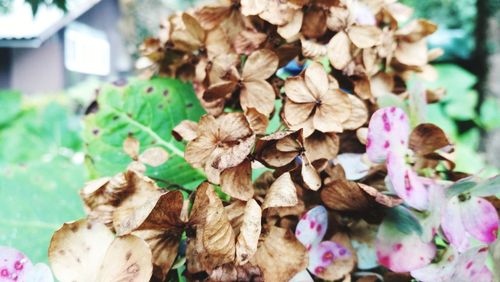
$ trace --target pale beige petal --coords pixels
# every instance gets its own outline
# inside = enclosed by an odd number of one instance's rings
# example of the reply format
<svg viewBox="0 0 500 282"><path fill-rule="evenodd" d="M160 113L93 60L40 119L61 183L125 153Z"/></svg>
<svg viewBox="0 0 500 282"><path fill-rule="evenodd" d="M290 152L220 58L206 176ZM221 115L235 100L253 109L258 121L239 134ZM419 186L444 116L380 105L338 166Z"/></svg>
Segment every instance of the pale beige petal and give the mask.
<svg viewBox="0 0 500 282"><path fill-rule="evenodd" d="M366 123L368 119L368 110L364 102L360 99L353 95L348 95L348 96L351 101L351 113L348 119L342 123L342 128L350 130L354 130L360 127Z"/></svg>
<svg viewBox="0 0 500 282"><path fill-rule="evenodd" d="M295 103L290 100L285 102L284 107L284 117L286 121L287 122L291 125L297 125L307 120L311 114L315 106L315 103L300 103L302 104Z"/></svg>
<svg viewBox="0 0 500 282"><path fill-rule="evenodd" d="M202 168L209 158L213 151L215 146L216 141L213 136L202 135L194 139L187 144L184 155L186 161L196 168Z"/></svg>
<svg viewBox="0 0 500 282"><path fill-rule="evenodd" d="M172 129L172 134L178 142L179 141L184 140L186 141L190 141L196 138L197 136L198 125L196 122L189 120L184 120Z"/></svg>
<svg viewBox="0 0 500 282"><path fill-rule="evenodd" d="M220 183L222 191L227 194L233 198L238 199L243 201L247 201L252 198L254 193L253 188L251 177L252 171L251 167L251 163L249 160L245 160L240 164L234 167L228 168L222 171L220 178Z"/></svg>
<svg viewBox="0 0 500 282"><path fill-rule="evenodd" d="M302 159L302 163L301 170L302 178L306 187L314 191L317 191L321 186L321 179L318 173L315 168L305 156L303 156Z"/></svg>
<svg viewBox="0 0 500 282"><path fill-rule="evenodd" d="M395 56L398 61L403 64L411 66L422 66L426 65L428 61L427 58L427 44L425 39L411 43L404 41L400 41L395 52Z"/></svg>
<svg viewBox="0 0 500 282"><path fill-rule="evenodd" d="M301 148L302 146L297 142L296 137L291 136L287 136L277 141L276 146L277 149L282 152L293 152L297 153Z"/></svg>
<svg viewBox="0 0 500 282"><path fill-rule="evenodd" d="M245 62L242 73L242 77L244 81L257 80L263 80L268 78L273 75L276 71L278 67L279 60L277 55L273 51L266 49L262 49L252 53Z"/></svg>
<svg viewBox="0 0 500 282"><path fill-rule="evenodd" d="M247 119L252 130L257 134L265 134L269 123L269 118L265 115L259 112L254 108L249 108L245 111L245 115Z"/></svg>
<svg viewBox="0 0 500 282"><path fill-rule="evenodd" d="M260 207L254 199L250 199L247 203L244 211L243 220L240 230L240 233L237 239L236 248L236 260L237 264L242 265L248 262L253 256L257 250L258 242L260 237L261 229L261 223L262 211Z"/></svg>
<svg viewBox="0 0 500 282"><path fill-rule="evenodd" d="M240 102L241 106L245 111L249 108L255 108L259 112L267 116L274 110L274 101L276 97L273 87L265 80L254 80L250 81L245 81L242 89L240 95Z"/></svg>
<svg viewBox="0 0 500 282"><path fill-rule="evenodd" d="M221 81L211 85L209 87L204 93L203 95L203 99L207 101L212 101L223 98L224 97L229 94L230 94L236 89L237 83L236 81L231 81L227 80L229 81Z"/></svg>
<svg viewBox="0 0 500 282"><path fill-rule="evenodd" d="M350 39L344 31L340 31L333 37L328 44L328 56L330 63L335 69L342 70L352 61L352 58L350 50Z"/></svg>
<svg viewBox="0 0 500 282"><path fill-rule="evenodd" d="M305 82L308 88L316 101L318 99L328 91L329 85L328 77L326 72L321 64L317 62L313 62L305 69Z"/></svg>
<svg viewBox="0 0 500 282"><path fill-rule="evenodd" d="M248 137L238 141L239 143L230 147L223 149L223 152L217 157L213 161L211 165L212 167L217 169L222 170L233 167L243 162L251 152L255 144L255 135L252 135Z"/></svg>
<svg viewBox="0 0 500 282"><path fill-rule="evenodd" d="M264 10L267 6L267 2L266 1L258 0L242 0L240 1L241 9L241 13L245 16L257 15L262 12L264 11Z"/></svg>
<svg viewBox="0 0 500 282"><path fill-rule="evenodd" d="M355 25L350 28L348 32L348 36L356 47L361 48L368 48L372 47L381 43L382 32L379 28L375 26L364 25Z"/></svg>
<svg viewBox="0 0 500 282"><path fill-rule="evenodd" d="M307 86L304 78L300 76L296 76L294 77L288 77L285 82L284 88L287 96L290 100L296 103L306 103L315 102L315 98Z"/></svg>
<svg viewBox="0 0 500 282"><path fill-rule="evenodd" d="M227 113L222 115L217 118L218 139L224 142L238 141L238 139L245 138L253 134L249 124L244 114L236 112L234 113Z"/></svg>
<svg viewBox="0 0 500 282"><path fill-rule="evenodd" d="M298 203L298 199L295 186L291 178L290 173L287 172L278 177L273 183L269 189L262 205L263 210L270 207L289 207L294 206Z"/></svg>
<svg viewBox="0 0 500 282"><path fill-rule="evenodd" d="M335 158L339 150L339 139L337 135L332 133L330 134L326 134L316 131L315 133L308 137L304 141L304 147L306 155L310 161L314 161L320 159L325 159L330 160Z"/></svg>
<svg viewBox="0 0 500 282"><path fill-rule="evenodd" d="M277 33L289 42L293 41L298 36L302 26L303 22L303 13L300 9L292 19L292 20L285 24L277 27Z"/></svg>

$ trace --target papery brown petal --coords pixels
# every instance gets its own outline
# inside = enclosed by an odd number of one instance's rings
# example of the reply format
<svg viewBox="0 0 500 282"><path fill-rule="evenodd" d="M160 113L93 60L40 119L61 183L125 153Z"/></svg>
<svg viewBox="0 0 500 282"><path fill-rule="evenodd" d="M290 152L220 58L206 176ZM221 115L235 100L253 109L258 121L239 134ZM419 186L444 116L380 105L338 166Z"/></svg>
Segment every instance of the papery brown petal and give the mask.
<svg viewBox="0 0 500 282"><path fill-rule="evenodd" d="M355 45L359 48L369 48L374 46L380 44L381 40L382 32L378 27L372 26L356 26L351 27L348 32L349 37L353 43Z"/></svg>
<svg viewBox="0 0 500 282"><path fill-rule="evenodd" d="M252 0L241 0L240 2L241 8L241 12L244 16L257 15L263 11L266 7L266 1Z"/></svg>
<svg viewBox="0 0 500 282"><path fill-rule="evenodd" d="M304 19L303 12L300 10L295 13L295 15L291 21L283 25L277 27L277 33L289 42L293 41L294 40L298 37L300 31L303 24L303 17Z"/></svg>
<svg viewBox="0 0 500 282"><path fill-rule="evenodd" d="M350 251L352 255L344 259L337 258L333 260L333 263L326 267L325 271L321 273L317 276L325 280L331 281L335 281L340 279L345 276L349 277L349 273L355 268L356 264L356 257L354 249L351 244L350 240L347 234L343 233L336 233L330 240L334 242L346 247Z"/></svg>
<svg viewBox="0 0 500 282"><path fill-rule="evenodd" d="M133 159L136 160L138 157L140 145L139 141L135 138L131 136L129 136L124 140L123 145L123 149L125 153Z"/></svg>
<svg viewBox="0 0 500 282"><path fill-rule="evenodd" d="M209 31L206 36L205 44L207 51L207 55L208 59L212 59L221 54L226 54L230 53L231 49L228 39L226 35L222 29L218 28Z"/></svg>
<svg viewBox="0 0 500 282"><path fill-rule="evenodd" d="M427 20L421 19L417 19L407 24L403 27L399 29L395 32L395 35L402 38L404 40L410 42L416 42L433 33L437 30L437 25Z"/></svg>
<svg viewBox="0 0 500 282"><path fill-rule="evenodd" d="M287 97L292 101L296 103L308 103L315 102L315 98L307 86L304 78L299 76L293 77L288 77L285 82L284 86Z"/></svg>
<svg viewBox="0 0 500 282"><path fill-rule="evenodd" d="M365 100L371 99L372 97L371 87L371 83L369 78L363 75L359 76L352 77L352 81L354 85L354 91L356 95ZM366 50L368 49L363 49Z"/></svg>
<svg viewBox="0 0 500 282"><path fill-rule="evenodd" d="M274 101L276 96L273 88L267 81L263 80L253 80L251 81L245 81L241 90L240 97L240 102L241 106L245 111L249 108L255 108L259 112L267 116L274 111Z"/></svg>
<svg viewBox="0 0 500 282"><path fill-rule="evenodd" d="M364 102L355 96L353 95L347 95L350 99L352 108L351 113L348 119L342 123L342 128L350 130L354 130L360 127L366 123L368 119L368 110Z"/></svg>
<svg viewBox="0 0 500 282"><path fill-rule="evenodd" d="M327 172L328 178L326 178L324 183L325 185L329 184L333 181L338 180L344 180L346 179L346 175L344 170L341 165L334 165L330 162L329 162L325 169L326 174Z"/></svg>
<svg viewBox="0 0 500 282"><path fill-rule="evenodd" d="M235 235L224 209L222 202L215 192L211 185L205 182L200 185L197 189L194 203L192 209L189 223L196 229L196 235L195 239L197 257L187 258L198 262L203 266L205 270L209 271L222 264L232 262L235 257ZM190 268L188 271L193 272Z"/></svg>
<svg viewBox="0 0 500 282"><path fill-rule="evenodd" d="M149 148L142 153L139 157L139 161L154 167L160 166L168 160L169 156L168 152L164 149L160 147L151 147L153 148Z"/></svg>
<svg viewBox="0 0 500 282"><path fill-rule="evenodd" d="M297 273L306 269L309 260L306 248L301 244L289 230L273 226L272 227L262 243L258 247L257 251L251 260L251 264L259 266L263 273L264 279L266 281L288 281Z"/></svg>
<svg viewBox="0 0 500 282"><path fill-rule="evenodd" d="M118 237L112 242L107 251L97 277L96 281L110 282L121 281L140 282L147 281L151 278L153 269L152 262L151 264L152 256L151 251L146 243L141 239L133 235L125 235L127 236Z"/></svg>
<svg viewBox="0 0 500 282"><path fill-rule="evenodd" d="M251 152L253 147L255 143L255 135L251 135L251 136L241 140L238 144L226 149L223 153L213 160L211 164L212 167L217 169L222 170L233 167L243 162Z"/></svg>
<svg viewBox="0 0 500 282"><path fill-rule="evenodd" d="M200 168L204 167L205 163L209 160L215 146L214 142L216 142L212 136L201 135L189 142L188 143L185 150L184 156L187 162L191 164L194 168Z"/></svg>
<svg viewBox="0 0 500 282"><path fill-rule="evenodd" d="M304 15L304 18L301 31L304 36L308 38L317 38L321 36L326 32L327 28L326 21L327 21L326 14L324 9L317 7L313 6L309 9L308 9Z"/></svg>
<svg viewBox="0 0 500 282"><path fill-rule="evenodd" d="M304 156L302 158L301 172L302 178L306 187L314 191L317 191L321 186L321 179L318 173L315 168L309 160Z"/></svg>
<svg viewBox="0 0 500 282"><path fill-rule="evenodd" d="M271 24L279 26L283 25L292 20L292 19L299 10L295 5L291 5L287 2L275 1L267 1L267 7L258 15L263 19Z"/></svg>
<svg viewBox="0 0 500 282"><path fill-rule="evenodd" d="M387 94L392 93L395 85L393 77L383 72L380 72L374 76L370 79L370 82L371 92L375 98L381 97Z"/></svg>
<svg viewBox="0 0 500 282"><path fill-rule="evenodd" d="M200 43L205 41L206 33L204 29L202 28L200 24L196 18L187 13L183 13L182 16L182 20L185 26L186 30L190 33L192 37L199 41Z"/></svg>
<svg viewBox="0 0 500 282"><path fill-rule="evenodd" d="M245 111L245 115L252 130L257 134L265 134L269 123L269 118L265 115L259 112L254 108L249 108Z"/></svg>
<svg viewBox="0 0 500 282"><path fill-rule="evenodd" d="M330 63L335 69L342 70L352 61L352 58L350 48L350 40L348 36L344 31L340 31L329 41L328 46L328 56Z"/></svg>
<svg viewBox="0 0 500 282"><path fill-rule="evenodd" d="M246 264L250 260L257 250L257 247L260 236L261 230L261 223L262 211L260 207L255 200L251 199L247 203L245 209L243 217L243 222L240 229L240 232L237 238L236 245L236 260L237 264L242 265Z"/></svg>
<svg viewBox="0 0 500 282"><path fill-rule="evenodd" d="M106 254L106 251L114 238L113 233L104 225L100 223L93 223L85 219L70 223L66 223L58 230L54 234L51 240L48 252L49 260L52 270L56 278L61 281L75 281L79 282L96 281L99 269Z"/></svg>
<svg viewBox="0 0 500 282"><path fill-rule="evenodd" d="M242 74L242 78L246 81L255 80L264 80L268 78L276 72L278 65L279 60L277 55L273 51L266 49L262 49L252 53L247 59L243 68Z"/></svg>
<svg viewBox="0 0 500 282"><path fill-rule="evenodd" d="M248 263L242 266L231 264L226 264L219 267L215 269L211 272L209 277L207 281L246 281L263 282L262 272L258 266L253 266Z"/></svg>
<svg viewBox="0 0 500 282"><path fill-rule="evenodd" d="M295 206L298 202L295 184L293 182L291 178L290 173L287 172L278 177L273 183L270 187L263 202L262 207L263 210L270 207L288 207Z"/></svg>
<svg viewBox="0 0 500 282"><path fill-rule="evenodd" d="M230 94L236 89L237 83L236 81L223 81L210 85L208 89L204 92L203 97L206 101L212 101L223 98L224 97L229 94Z"/></svg>
<svg viewBox="0 0 500 282"><path fill-rule="evenodd" d="M321 105L317 107L314 116L314 128L323 132L342 132L342 128L341 123L347 120L351 113L351 102L347 94L341 90L335 89L330 89L326 95L321 96Z"/></svg>
<svg viewBox="0 0 500 282"><path fill-rule="evenodd" d="M222 171L220 178L220 183L222 191L232 197L244 201L249 201L253 196L253 188L251 178L252 169L251 167L251 163L249 160L245 160L240 164L234 167L228 168Z"/></svg>
<svg viewBox="0 0 500 282"><path fill-rule="evenodd" d="M327 18L326 24L328 28L329 29L336 32L341 30L347 27L349 15L349 10L343 7L330 7L330 12Z"/></svg>
<svg viewBox="0 0 500 282"><path fill-rule="evenodd" d="M318 60L326 56L328 51L327 46L323 44L310 40L307 40L303 38L300 39L300 40L302 48L302 53L304 57L309 58L316 60Z"/></svg>
<svg viewBox="0 0 500 282"><path fill-rule="evenodd" d="M228 113L222 115L217 118L217 129L215 132L219 133L221 139L226 142L231 141L236 141L245 138L249 137L254 134L251 129L248 121L243 113Z"/></svg>
<svg viewBox="0 0 500 282"><path fill-rule="evenodd" d="M284 103L284 117L286 121L291 125L297 125L302 123L308 119L313 111L315 107L315 103L295 103L289 100Z"/></svg>
<svg viewBox="0 0 500 282"><path fill-rule="evenodd" d="M364 210L369 207L369 202L366 195L364 193L354 182L348 181L344 179L337 179L339 180L334 180L327 185L324 186L320 193L321 199L325 206L331 209L341 211L360 211Z"/></svg>
<svg viewBox="0 0 500 282"><path fill-rule="evenodd" d="M298 153L294 151L288 152L283 152L279 150L277 150L275 145L271 145L271 146L266 147L260 152L259 159L268 165L274 167L281 167L286 165L293 161L298 154Z"/></svg>
<svg viewBox="0 0 500 282"><path fill-rule="evenodd" d="M382 193L375 188L371 187L371 186L360 183L357 183L360 188L367 194L374 198L375 201L380 204L386 207L393 207L399 205L403 203L402 199L389 196Z"/></svg>
<svg viewBox="0 0 500 282"><path fill-rule="evenodd" d="M411 132L409 140L409 148L419 155L424 155L429 154L439 149L451 144L449 140L446 135L442 129L433 124L427 123L423 123L425 124L420 124Z"/></svg>
<svg viewBox="0 0 500 282"><path fill-rule="evenodd" d="M236 236L238 236L240 231L241 226L243 222L243 216L245 212L246 204L246 202L237 200L234 201L234 202L229 205L224 207L226 213Z"/></svg>
<svg viewBox="0 0 500 282"><path fill-rule="evenodd" d="M375 49L373 48L365 48L362 53L363 63L365 70L367 74L371 75L375 73L379 70L379 67L377 63L377 53ZM364 96L359 96L362 97Z"/></svg>
<svg viewBox="0 0 500 282"><path fill-rule="evenodd" d="M394 2L384 7L391 15L393 17L399 22L404 22L410 19L414 11L414 9L408 6L398 2Z"/></svg>
<svg viewBox="0 0 500 282"><path fill-rule="evenodd" d="M239 54L250 54L259 48L259 47L267 38L267 34L259 32L252 30L242 30L236 37L233 44L235 51Z"/></svg>
<svg viewBox="0 0 500 282"><path fill-rule="evenodd" d="M400 41L395 52L395 56L398 61L403 64L410 66L422 66L426 65L428 61L427 58L427 44L425 39L411 43L404 41Z"/></svg>
<svg viewBox="0 0 500 282"><path fill-rule="evenodd" d="M304 77L305 83L310 92L315 99L316 100L321 99L321 96L325 94L328 90L329 86L328 76L325 70L321 64L317 62L313 62L306 68Z"/></svg>
<svg viewBox="0 0 500 282"><path fill-rule="evenodd" d="M172 134L178 142L179 141L183 140L187 141L190 141L197 137L198 124L196 122L189 120L183 120L172 130Z"/></svg>
<svg viewBox="0 0 500 282"><path fill-rule="evenodd" d="M231 13L231 8L228 6L216 6L214 7L206 6L196 10L195 15L197 19L200 23L203 28L207 30L210 30L214 28L227 18Z"/></svg>
<svg viewBox="0 0 500 282"><path fill-rule="evenodd" d="M309 160L313 161L321 159L325 159L330 160L335 158L339 150L339 137L335 134L324 134L317 131L308 137L304 141L304 145L305 153Z"/></svg>
<svg viewBox="0 0 500 282"><path fill-rule="evenodd" d="M302 146L298 141L296 136L290 135L284 137L276 142L276 149L282 152L293 152L297 153L301 150Z"/></svg>
<svg viewBox="0 0 500 282"><path fill-rule="evenodd" d="M104 177L102 178L96 179L85 183L85 186L81 189L80 194L81 197L84 202L86 208L90 210L96 206L95 204L101 204L94 198L98 197L98 194L105 192L103 187L109 183L111 178L109 177Z"/></svg>

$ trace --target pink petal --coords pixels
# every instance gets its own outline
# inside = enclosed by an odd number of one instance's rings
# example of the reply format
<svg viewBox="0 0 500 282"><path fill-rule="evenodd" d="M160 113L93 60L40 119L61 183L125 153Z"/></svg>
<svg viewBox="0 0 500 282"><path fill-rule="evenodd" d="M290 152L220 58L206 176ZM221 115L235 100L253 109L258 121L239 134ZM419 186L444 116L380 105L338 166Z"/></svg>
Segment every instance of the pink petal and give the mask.
<svg viewBox="0 0 500 282"><path fill-rule="evenodd" d="M398 196L406 202L410 206L417 209L422 210L426 209L428 206L428 191L416 173L407 165L402 157L396 153L390 152L387 159L387 165L388 175L394 190Z"/></svg>
<svg viewBox="0 0 500 282"><path fill-rule="evenodd" d="M450 281L474 281L487 282L493 280L492 274L489 270L485 265L488 254L488 247L476 247L468 250L459 256L458 261L454 275Z"/></svg>
<svg viewBox="0 0 500 282"><path fill-rule="evenodd" d="M344 259L352 256L348 249L341 245L337 243L330 241L324 241L319 244L314 246L313 246L309 253L309 264L308 269L311 273L320 275L334 260L339 259Z"/></svg>
<svg viewBox="0 0 500 282"><path fill-rule="evenodd" d="M436 254L436 249L433 243L424 243L416 233L405 234L401 232L394 226L385 222L383 222L378 231L376 243L377 257L380 264L395 272L407 272L421 268L429 264Z"/></svg>
<svg viewBox="0 0 500 282"><path fill-rule="evenodd" d="M381 163L386 159L389 152L393 152L402 155L406 151L410 130L408 118L404 111L395 107L390 107L377 110L372 116L369 123L366 147L368 157L372 162Z"/></svg>
<svg viewBox="0 0 500 282"><path fill-rule="evenodd" d="M451 247L444 254L439 262L431 264L417 270L411 271L411 275L419 281L426 282L446 282L450 280L455 271L456 267L458 254L455 249Z"/></svg>
<svg viewBox="0 0 500 282"><path fill-rule="evenodd" d="M298 224L296 229L295 234L297 238L306 248L310 249L314 246L319 244L323 238L326 232L328 225L328 218L326 209L322 206L318 206L308 211L308 212L303 215Z"/></svg>
<svg viewBox="0 0 500 282"><path fill-rule="evenodd" d="M420 223L423 229L422 240L427 242L432 240L436 234L439 229L441 223L441 219L443 212L443 204L447 201L445 197L445 192L444 187L440 185L433 180L428 178L419 177L419 178L428 192L429 203L428 207L428 211L425 216L420 218Z"/></svg>
<svg viewBox="0 0 500 282"><path fill-rule="evenodd" d="M496 240L499 226L499 218L495 207L488 201L482 198L476 197L472 197L468 200L463 202L459 202L460 208L460 214L462 218L463 224L468 233L477 239L485 243L491 243Z"/></svg>
<svg viewBox="0 0 500 282"><path fill-rule="evenodd" d="M468 248L469 244L469 240L468 235L462 222L459 203L457 197L453 197L452 199L448 201L444 210L441 222L441 226L443 230L445 236L450 244L454 246L459 252L463 252Z"/></svg>
<svg viewBox="0 0 500 282"><path fill-rule="evenodd" d="M19 281L20 276L33 267L31 262L24 254L17 250L9 247L0 246L0 281L6 281L4 282L15 281Z"/></svg>

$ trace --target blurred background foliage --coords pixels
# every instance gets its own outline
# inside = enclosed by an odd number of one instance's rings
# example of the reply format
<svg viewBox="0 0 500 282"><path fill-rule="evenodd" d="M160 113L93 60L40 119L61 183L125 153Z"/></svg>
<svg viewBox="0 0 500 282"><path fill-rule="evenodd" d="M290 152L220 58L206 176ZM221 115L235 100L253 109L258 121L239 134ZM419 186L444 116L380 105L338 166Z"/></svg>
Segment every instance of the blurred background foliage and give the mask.
<svg viewBox="0 0 500 282"><path fill-rule="evenodd" d="M16 246L35 261L47 261L46 251L51 235L62 223L83 216L83 209L78 193L87 178L84 162L82 134L82 122L83 112L95 97L98 80L87 80L61 93L50 93L43 95L24 96L14 91L0 91L0 196L0 245ZM498 173L498 168L486 162L484 151L484 134L500 128L499 96L484 96L479 85L486 82L478 70L474 55L478 40L476 25L478 18L476 0L404 0L403 2L415 8L417 17L429 18L439 24L441 30L429 40L431 46L444 48L445 54L436 66L440 79L426 85L432 88L442 87L448 89L448 94L440 103L429 105L427 109L427 119L443 128L456 143L457 170L485 175ZM169 13L186 9L201 1L191 0L119 0L122 11L120 29L127 43L130 54L134 57L138 45L145 37L155 34L159 27L159 21ZM34 14L40 5L55 5L64 9L66 0L29 0ZM500 0L488 0L487 5L491 16L500 8ZM11 0L0 0L0 12L7 12ZM487 44L490 53L497 51L498 44Z"/></svg>

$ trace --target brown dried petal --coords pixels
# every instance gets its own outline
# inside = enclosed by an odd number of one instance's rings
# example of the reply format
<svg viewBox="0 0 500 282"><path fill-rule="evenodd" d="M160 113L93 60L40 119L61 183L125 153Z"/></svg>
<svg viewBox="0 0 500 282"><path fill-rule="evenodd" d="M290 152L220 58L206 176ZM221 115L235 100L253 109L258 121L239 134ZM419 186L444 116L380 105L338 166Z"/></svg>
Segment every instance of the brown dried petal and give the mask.
<svg viewBox="0 0 500 282"><path fill-rule="evenodd" d="M292 101L296 103L310 103L315 102L315 98L305 83L305 79L299 76L293 77L288 77L285 82L284 86L287 97Z"/></svg>
<svg viewBox="0 0 500 282"><path fill-rule="evenodd" d="M196 248L196 257L188 257L188 260L193 260L202 265L205 270L209 271L222 264L232 262L235 257L235 235L224 209L222 202L215 192L211 185L205 182L197 188L190 219L190 223L196 230L195 244Z"/></svg>
<svg viewBox="0 0 500 282"><path fill-rule="evenodd" d="M350 99L352 107L351 114L349 117L349 119L342 123L342 128L350 130L354 130L360 127L366 123L368 119L368 110L364 102L355 96L353 95L347 95Z"/></svg>
<svg viewBox="0 0 500 282"><path fill-rule="evenodd" d="M291 42L298 37L300 31L303 23L303 12L300 10L295 13L295 15L292 19L292 20L285 24L280 26L278 26L277 31L280 36L281 36L289 42Z"/></svg>
<svg viewBox="0 0 500 282"><path fill-rule="evenodd" d="M125 235L127 236L118 237L112 242L107 251L102 264L99 270L96 281L110 282L119 281L140 282L147 281L151 278L153 269L151 262L152 256L151 251L146 243L141 239L133 235Z"/></svg>
<svg viewBox="0 0 500 282"><path fill-rule="evenodd" d="M369 207L369 203L368 199L362 190L358 186L355 182L348 181L344 179L338 179L334 180L323 188L320 193L321 199L324 204L329 208L334 210L343 211L360 211L364 210Z"/></svg>
<svg viewBox="0 0 500 282"><path fill-rule="evenodd" d="M339 137L335 134L324 134L317 131L308 137L304 139L304 144L305 154L310 161L313 161L321 159L325 159L330 160L334 158L337 154L339 150Z"/></svg>
<svg viewBox="0 0 500 282"><path fill-rule="evenodd" d="M316 60L318 60L326 56L328 51L327 46L323 44L321 44L311 40L307 40L303 38L301 38L302 53L304 57L309 58Z"/></svg>
<svg viewBox="0 0 500 282"><path fill-rule="evenodd" d="M104 225L100 223L92 223L84 219L70 223L66 223L58 230L54 234L51 240L48 252L50 264L56 278L61 281L75 281L80 282L97 281L98 271L106 254L106 251L114 239L113 233Z"/></svg>
<svg viewBox="0 0 500 282"><path fill-rule="evenodd" d="M273 226L272 226L268 234L259 246L257 251L251 260L251 264L259 266L263 273L264 279L266 281L287 281L300 271L305 270L308 264L308 256L306 248L301 244L289 230Z"/></svg>
<svg viewBox="0 0 500 282"><path fill-rule="evenodd" d="M263 210L270 207L290 207L294 206L298 203L298 199L295 186L291 178L290 173L287 172L278 177L273 183L270 187L263 202L262 207Z"/></svg>
<svg viewBox="0 0 500 282"><path fill-rule="evenodd" d="M352 57L350 51L350 40L348 36L344 31L340 31L333 37L328 44L328 56L330 63L335 69L342 70L352 61Z"/></svg>
<svg viewBox="0 0 500 282"><path fill-rule="evenodd" d="M249 108L254 108L261 113L268 116L274 111L274 101L276 96L273 88L267 81L263 80L252 80L250 81L245 81L241 90L240 97L240 102L241 106L245 111Z"/></svg>
<svg viewBox="0 0 500 282"><path fill-rule="evenodd" d="M395 52L395 56L398 61L403 64L410 66L422 66L426 65L428 61L427 58L427 44L425 39L411 43L404 41L400 41Z"/></svg>
<svg viewBox="0 0 500 282"><path fill-rule="evenodd" d="M321 179L316 169L308 159L304 156L302 158L301 172L302 178L306 187L314 191L317 191L321 186Z"/></svg>
<svg viewBox="0 0 500 282"><path fill-rule="evenodd" d="M228 168L224 170L221 174L220 179L220 183L222 191L232 197L244 201L249 201L253 196L253 188L251 178L252 169L251 167L251 163L249 160L245 160L240 164L234 167Z"/></svg>
<svg viewBox="0 0 500 282"><path fill-rule="evenodd" d="M259 32L252 30L243 30L238 34L234 40L233 44L235 51L239 54L250 54L259 48L261 45L267 38L267 34Z"/></svg>
<svg viewBox="0 0 500 282"><path fill-rule="evenodd" d="M140 145L139 141L135 138L131 136L130 136L126 138L123 143L123 149L125 153L133 159L136 160L138 157Z"/></svg>
<svg viewBox="0 0 500 282"><path fill-rule="evenodd" d="M251 199L247 202L245 209L243 217L243 221L238 238L236 244L236 261L240 266L246 263L250 260L257 250L257 247L260 236L261 230L261 222L262 212L260 207L255 200Z"/></svg>
<svg viewBox="0 0 500 282"><path fill-rule="evenodd" d="M186 141L190 141L197 137L198 124L196 122L189 120L184 120L176 126L172 131L172 135L174 136L177 141L185 140Z"/></svg>
<svg viewBox="0 0 500 282"><path fill-rule="evenodd" d="M374 198L375 201L380 204L387 207L393 207L399 205L403 203L403 200L401 199L389 196L382 193L375 188L371 187L371 186L360 183L356 184L367 194Z"/></svg>
<svg viewBox="0 0 500 282"><path fill-rule="evenodd" d="M236 89L237 83L236 81L229 80L227 81L221 81L217 83L210 85L208 89L203 93L203 98L207 101L212 101L223 98L224 97L231 93Z"/></svg>
<svg viewBox="0 0 500 282"><path fill-rule="evenodd" d="M269 123L269 118L265 115L259 112L254 108L249 108L245 111L245 115L249 124L253 131L257 134L265 134Z"/></svg>
<svg viewBox="0 0 500 282"><path fill-rule="evenodd" d="M246 81L255 80L264 80L268 78L276 72L278 65L279 60L277 56L273 51L266 49L262 49L252 53L247 59L243 68L242 74L242 78Z"/></svg>
<svg viewBox="0 0 500 282"><path fill-rule="evenodd" d="M262 275L260 268L256 266L252 266L252 265L248 263L242 266L231 264L226 264L219 267L213 270L210 274L208 281L249 281L260 282L264 281Z"/></svg>
<svg viewBox="0 0 500 282"><path fill-rule="evenodd" d="M317 7L313 6L307 10L303 17L304 17L301 31L304 36L308 38L317 38L321 36L326 32L327 28L326 22L327 20L327 16L324 9Z"/></svg>
<svg viewBox="0 0 500 282"><path fill-rule="evenodd" d="M409 23L395 32L395 35L401 38L406 41L411 42L416 42L433 33L437 30L437 25L427 20L422 19L418 19Z"/></svg>
<svg viewBox="0 0 500 282"><path fill-rule="evenodd" d="M425 124L420 124L411 132L409 142L409 148L419 155L424 155L429 154L439 149L451 144L449 140L446 135L442 129L433 124L427 123L423 123Z"/></svg>
<svg viewBox="0 0 500 282"><path fill-rule="evenodd" d="M266 1L256 0L242 0L240 1L241 7L241 12L244 16L257 15L261 13L266 7L267 2Z"/></svg>
<svg viewBox="0 0 500 282"><path fill-rule="evenodd" d="M369 48L374 46L380 44L381 40L382 31L378 27L372 26L356 26L351 27L348 32L349 37L353 43L355 45L359 48Z"/></svg>

